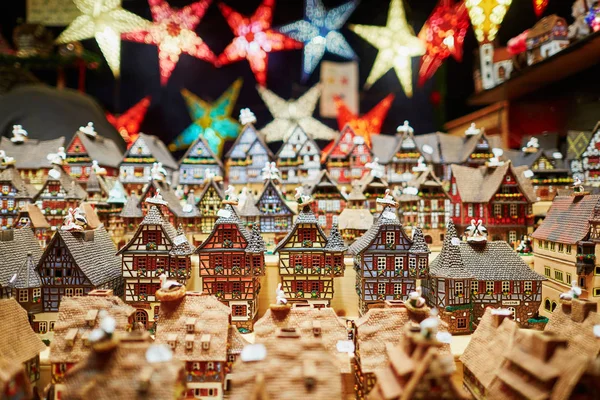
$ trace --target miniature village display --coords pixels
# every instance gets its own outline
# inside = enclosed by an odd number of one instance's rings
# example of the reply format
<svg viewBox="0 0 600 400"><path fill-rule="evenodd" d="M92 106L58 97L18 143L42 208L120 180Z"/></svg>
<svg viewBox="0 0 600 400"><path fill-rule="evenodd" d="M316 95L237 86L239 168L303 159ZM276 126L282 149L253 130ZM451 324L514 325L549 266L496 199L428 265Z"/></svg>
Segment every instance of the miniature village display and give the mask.
<svg viewBox="0 0 600 400"><path fill-rule="evenodd" d="M37 191L32 185L26 184L16 168L14 159L10 160L5 157L0 162L6 168L0 171L0 228L5 229L13 225L16 221L17 215L22 207L32 203Z"/></svg>
<svg viewBox="0 0 600 400"><path fill-rule="evenodd" d="M600 122L594 128L585 150L580 156L570 161L570 166L573 177L579 179L587 184L594 186L598 186L600 181Z"/></svg>
<svg viewBox="0 0 600 400"><path fill-rule="evenodd" d="M362 186L358 181L354 181L352 187L351 191L347 196L347 206L341 212L338 217L339 230L345 243L349 244L360 237L372 227L374 219L374 216L365 205L366 198L363 193Z"/></svg>
<svg viewBox="0 0 600 400"><path fill-rule="evenodd" d="M292 188L302 183L316 179L321 170L321 152L315 141L298 125L293 130L278 152L275 156L276 164L281 174L282 184L287 187Z"/></svg>
<svg viewBox="0 0 600 400"><path fill-rule="evenodd" d="M314 200L311 204L312 211L316 215L322 229L329 232L333 225L339 224L339 216L346 208L346 194L331 177L327 170L322 170L316 178L313 183L309 185L307 192Z"/></svg>
<svg viewBox="0 0 600 400"><path fill-rule="evenodd" d="M26 204L25 206L21 207L14 222L13 227L19 229L25 227L31 228L41 247L45 248L48 241L52 233L50 225L39 208L34 204Z"/></svg>
<svg viewBox="0 0 600 400"><path fill-rule="evenodd" d="M212 231L214 224L218 217L217 214L225 195L220 184L220 180L218 176L212 176L210 173L205 179L204 186L199 194L196 206L200 213L200 232L204 234L209 233ZM194 197L195 192L189 192L188 196Z"/></svg>
<svg viewBox="0 0 600 400"><path fill-rule="evenodd" d="M351 126L347 125L341 131L339 136L334 142L327 152L323 152L321 159L330 175L334 179L340 184L346 184L350 183L355 179L361 179L366 172L365 165L372 160L372 156L370 148L365 142L363 137L355 133Z"/></svg>
<svg viewBox="0 0 600 400"><path fill-rule="evenodd" d="M260 228L262 233L282 234L289 231L289 229L292 225L292 221L294 213L287 203L276 182L281 182L277 171L272 165L265 165L263 172L264 185L257 199L256 204L260 212L259 219Z"/></svg>
<svg viewBox="0 0 600 400"><path fill-rule="evenodd" d="M187 187L188 189L199 190L203 187L206 181L210 179L210 176L223 176L225 171L224 166L220 158L212 151L208 142L200 135L196 140L188 149L180 161L179 165L178 180L179 184Z"/></svg>
<svg viewBox="0 0 600 400"><path fill-rule="evenodd" d="M537 22L527 33L526 43L527 51L527 64L532 65L537 63L556 54L565 48L569 46L568 31L567 23L565 19L556 15L550 15Z"/></svg>

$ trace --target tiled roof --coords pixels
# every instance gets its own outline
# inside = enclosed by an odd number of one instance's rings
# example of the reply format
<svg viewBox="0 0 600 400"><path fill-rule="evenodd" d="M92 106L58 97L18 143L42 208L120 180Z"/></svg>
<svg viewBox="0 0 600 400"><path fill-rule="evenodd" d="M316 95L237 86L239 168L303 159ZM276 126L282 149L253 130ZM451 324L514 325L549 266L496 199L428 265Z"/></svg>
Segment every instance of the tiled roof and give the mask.
<svg viewBox="0 0 600 400"><path fill-rule="evenodd" d="M213 179L210 180L210 181L205 184L200 195L197 198L199 202L206 194L209 190L210 188L214 188L216 192L221 199L224 199L224 194L221 188L217 182Z"/></svg>
<svg viewBox="0 0 600 400"><path fill-rule="evenodd" d="M372 149L373 156L378 158L379 163L384 165L389 163L396 152L400 135L394 135L379 134L375 135L371 135L371 139Z"/></svg>
<svg viewBox="0 0 600 400"><path fill-rule="evenodd" d="M559 196L555 197L549 210L542 224L536 229L532 235L534 239L547 240L560 243L575 244L588 236L589 230L589 220L593 218L595 208L600 210L600 195L570 196Z"/></svg>
<svg viewBox="0 0 600 400"><path fill-rule="evenodd" d="M174 170L178 169L178 165L165 144L156 136L140 133L136 140L142 139L147 146L150 152L155 159L163 164L163 167L168 168ZM126 156L128 155L126 152Z"/></svg>
<svg viewBox="0 0 600 400"><path fill-rule="evenodd" d="M142 218L144 215L142 210L139 204L139 198L132 192L127 198L127 200L123 207L122 212L121 210L120 216L126 218Z"/></svg>
<svg viewBox="0 0 600 400"><path fill-rule="evenodd" d="M258 224L254 224L250 233L250 238L249 238L247 246L245 250L248 253L262 253L266 251L266 245L260 231Z"/></svg>
<svg viewBox="0 0 600 400"><path fill-rule="evenodd" d="M34 259L33 255L28 255L25 262L18 269L16 273L16 280L10 284L11 286L18 289L37 288L42 287L42 282L40 277L36 269L37 265Z"/></svg>
<svg viewBox="0 0 600 400"><path fill-rule="evenodd" d="M380 231L380 228L384 226L397 226L402 230L402 226L398 218L397 210L386 206L379 217L367 232L350 245L348 251L350 254L357 255L369 247Z"/></svg>
<svg viewBox="0 0 600 400"><path fill-rule="evenodd" d="M12 277L16 273L25 265L28 257L28 253L32 253L32 260L36 266L42 255L42 250L31 228L24 227L19 229L12 229L13 236L13 240L0 240L0 286L7 286L8 282ZM9 230L3 232L4 235L8 234Z"/></svg>
<svg viewBox="0 0 600 400"><path fill-rule="evenodd" d="M100 166L105 166L114 168L118 168L123 158L123 154L117 144L111 139L98 135L96 137L92 137L80 131L75 133L75 137L78 137L83 145L88 155L92 160L96 160Z"/></svg>
<svg viewBox="0 0 600 400"><path fill-rule="evenodd" d="M148 197L148 193L152 187L156 193L156 190L160 190L160 194L168 204L167 207L176 217L183 218L192 218L197 216L201 213L194 204L190 212L185 212L181 201L170 185L166 182L162 181L151 180L140 198L144 199Z"/></svg>
<svg viewBox="0 0 600 400"><path fill-rule="evenodd" d="M426 243L422 230L418 227L414 227L412 234L412 244L409 250L410 253L431 253Z"/></svg>
<svg viewBox="0 0 600 400"><path fill-rule="evenodd" d="M286 210L289 215L293 215L294 213L290 208L287 203L283 195L280 190L270 178L265 183L259 196L258 195L259 201L258 199L257 204L259 204L263 196L269 187L272 187L274 191L279 198L282 208ZM281 213L277 216L284 216L286 215Z"/></svg>
<svg viewBox="0 0 600 400"><path fill-rule="evenodd" d="M96 314L95 319L90 322L86 320L89 312L93 310L99 311L103 310L117 322L115 332L122 333L130 328L129 318L134 314L135 309L116 296L102 297L101 296L86 296L63 297L59 307L58 315L54 330L54 336L51 342L49 359L50 363L75 363L84 359L91 349L85 342L84 338L93 330L99 327L100 317ZM72 344L67 343L66 335L72 329L77 329L77 334Z"/></svg>
<svg viewBox="0 0 600 400"><path fill-rule="evenodd" d="M223 171L224 167L223 163L220 158L213 152L210 146L206 140L203 136L198 136L198 138L192 143L183 156L180 160L179 165L184 164L184 160L188 158L194 158L194 156L189 153L197 146L198 142L202 142L204 148L210 155L212 160L220 167L221 171Z"/></svg>
<svg viewBox="0 0 600 400"><path fill-rule="evenodd" d="M451 136L443 133L437 132L432 133L417 135L414 138L415 142L420 150L427 163L441 164L442 160L442 157L440 153L440 140L438 137L441 135L447 136ZM431 154L422 150L425 145L429 146L432 150Z"/></svg>
<svg viewBox="0 0 600 400"><path fill-rule="evenodd" d="M12 185L16 192L14 197L18 199L22 198L26 198L33 199L37 193L35 187L26 184L21 177L17 169L13 166L9 166L3 170L0 170L0 182L8 182Z"/></svg>
<svg viewBox="0 0 600 400"><path fill-rule="evenodd" d="M347 251L347 246L345 246L344 242L338 229L338 224L333 224L324 250L337 251Z"/></svg>
<svg viewBox="0 0 600 400"><path fill-rule="evenodd" d="M364 195L362 186L356 180L356 184L353 182L351 190L348 196L347 200L352 201L357 201L366 200L366 196Z"/></svg>
<svg viewBox="0 0 600 400"><path fill-rule="evenodd" d="M87 198L87 193L80 184L67 173L62 166L53 165L52 169L56 171L60 174L60 177L56 180L48 176L45 181L43 185L41 190L37 193L36 200L42 194L43 190L50 182L54 182L58 181L60 185L65 192L65 199L73 199L81 201Z"/></svg>
<svg viewBox="0 0 600 400"><path fill-rule="evenodd" d="M41 211L34 202L23 206L22 206L17 216L16 221L18 222L21 217L27 216L29 219L33 228L41 229L42 228L50 228L50 225Z"/></svg>
<svg viewBox="0 0 600 400"><path fill-rule="evenodd" d="M242 351L245 346L249 344L249 343L243 336L239 331L237 327L233 325L230 325L229 330L229 340L230 342L229 353L239 355Z"/></svg>
<svg viewBox="0 0 600 400"><path fill-rule="evenodd" d="M247 196L244 202L241 207L236 207L238 214L243 217L251 217L260 215L260 211L256 205L256 201L252 192L253 191L248 191Z"/></svg>
<svg viewBox="0 0 600 400"><path fill-rule="evenodd" d="M367 231L372 226L374 222L374 218L368 209L362 208L357 209L347 208L347 207L339 214L338 221L339 229L342 230L354 229Z"/></svg>
<svg viewBox="0 0 600 400"><path fill-rule="evenodd" d="M462 259L462 257L459 245L454 245L452 242L453 239L458 240L458 237L455 226L452 220L448 220L446 231L444 238L441 252L430 264L430 276L445 277L459 279L464 279L473 278L473 275L466 269Z"/></svg>
<svg viewBox="0 0 600 400"><path fill-rule="evenodd" d="M93 193L102 192L102 188L101 185L100 180L93 167L88 177L88 179L86 183L86 191L89 193Z"/></svg>
<svg viewBox="0 0 600 400"><path fill-rule="evenodd" d="M58 238L62 239L68 251L74 259L75 263L81 270L87 279L95 286L99 286L114 280L122 276L121 263L121 259L115 254L117 250L113 241L103 225L95 229L82 232L76 231L65 231L59 229L48 245L45 252L40 261L40 264L51 250ZM93 235L91 240L86 240L87 235Z"/></svg>
<svg viewBox="0 0 600 400"><path fill-rule="evenodd" d="M50 168L53 166L47 158L48 154L57 151L59 147L65 146L65 138L61 137L56 139L44 141L33 139L29 139L25 142L20 144L13 143L9 138L3 137L0 140L0 148L6 152L6 155L15 158L17 169L31 169Z"/></svg>
<svg viewBox="0 0 600 400"><path fill-rule="evenodd" d="M576 354L590 356L596 356L600 354L600 340L594 335L593 330L594 326L600 325L600 314L598 310L598 303L588 304L592 301L576 299L571 301L571 307L560 304L552 314L550 320L546 326L545 331L553 333L567 340L569 346ZM585 307L589 307L587 317L583 312Z"/></svg>
<svg viewBox="0 0 600 400"><path fill-rule="evenodd" d="M327 170L322 170L317 177L312 183L308 185L309 187L308 193L313 196L317 193L319 189L324 188L335 188L336 192L342 197L339 184L332 178Z"/></svg>
<svg viewBox="0 0 600 400"><path fill-rule="evenodd" d="M168 341L171 335L175 335L176 344L173 350L175 358L185 361L218 361L225 362L227 358L227 349L228 345L230 309L213 296L196 293L187 293L183 299L175 301L163 301L160 305L160 316L156 331L156 343L168 345ZM186 335L194 335L193 350L186 349ZM201 339L204 335L210 335L209 349L202 349ZM186 323L191 318L195 319L194 333L187 332Z"/></svg>
<svg viewBox="0 0 600 400"><path fill-rule="evenodd" d="M8 299L0 299L0 332L0 359L7 359L15 363L23 363L33 358L46 349L45 345L31 327L26 310L20 306L13 297Z"/></svg>
<svg viewBox="0 0 600 400"><path fill-rule="evenodd" d="M285 247L288 242L295 234L299 224L308 225L313 225L317 230L319 235L326 241L327 239L325 234L321 228L310 206L305 206L300 212L297 217L291 229L288 233L278 244L274 251L277 252ZM324 250L321 248L314 248L314 251Z"/></svg>
<svg viewBox="0 0 600 400"><path fill-rule="evenodd" d="M240 144L242 139L245 139L244 135L247 130L255 132L256 140L248 145L247 148L250 149L256 145L257 143L266 150L269 160L273 160L275 157L273 153L270 149L263 136L261 132L255 128L253 124L246 124L242 129L235 141L228 152L225 156L225 159L232 159L232 154L236 149L236 147Z"/></svg>
<svg viewBox="0 0 600 400"><path fill-rule="evenodd" d="M160 210L157 206L153 205L149 209L147 213L142 221L138 230L145 225L160 225L163 229L169 238L171 242L177 236L177 232L173 225L165 218ZM120 251L124 250L122 248Z"/></svg>
<svg viewBox="0 0 600 400"><path fill-rule="evenodd" d="M80 203L79 208L85 215L87 222L87 229L94 229L98 228L102 224L96 211L96 209L92 203L85 201Z"/></svg>
<svg viewBox="0 0 600 400"><path fill-rule="evenodd" d="M193 254L196 248L191 244L189 242L186 236L182 226L180 225L176 232L176 236L173 238L174 242L169 254L173 256L185 256ZM180 240L182 241L178 244L174 243ZM176 241L175 238L179 238Z"/></svg>
<svg viewBox="0 0 600 400"><path fill-rule="evenodd" d="M19 363L15 363L14 361L3 358L0 357L0 387L4 389L5 388L9 388L9 384L12 384L13 382L17 382L19 378L23 379L26 383L21 386L23 393L25 399L33 398L33 394L31 389L31 385L29 384L29 380L24 369L24 365Z"/></svg>
<svg viewBox="0 0 600 400"><path fill-rule="evenodd" d="M107 203L112 204L125 204L127 200L127 195L123 186L121 182L117 179L103 179L109 189L108 200L107 198Z"/></svg>
<svg viewBox="0 0 600 400"><path fill-rule="evenodd" d="M546 170L553 173L560 172L568 172L568 167L564 158L558 159L553 158L555 153L560 151L557 149L551 149L543 150L541 149L532 153L519 150L505 150L503 156L505 158L512 161L510 162L515 166L525 166L531 169L533 165L543 154L549 161L553 161L554 167Z"/></svg>

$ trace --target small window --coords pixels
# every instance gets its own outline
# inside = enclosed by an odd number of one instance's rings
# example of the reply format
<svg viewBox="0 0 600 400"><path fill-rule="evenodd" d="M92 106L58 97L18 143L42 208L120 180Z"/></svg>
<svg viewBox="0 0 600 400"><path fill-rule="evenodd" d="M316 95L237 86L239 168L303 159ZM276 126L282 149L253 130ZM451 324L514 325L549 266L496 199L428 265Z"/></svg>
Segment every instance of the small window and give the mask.
<svg viewBox="0 0 600 400"><path fill-rule="evenodd" d="M208 362L207 365L207 370L210 371L214 370L214 362Z"/></svg>
<svg viewBox="0 0 600 400"><path fill-rule="evenodd" d="M570 245L566 245L566 254L571 254L571 252L572 246Z"/></svg>
<svg viewBox="0 0 600 400"><path fill-rule="evenodd" d="M394 244L395 242L395 232L386 232L386 237L385 235L386 243L387 244Z"/></svg>
<svg viewBox="0 0 600 400"><path fill-rule="evenodd" d="M494 282L492 281L486 281L486 292L494 292Z"/></svg>
<svg viewBox="0 0 600 400"><path fill-rule="evenodd" d="M600 288L594 288L593 291L593 296L596 297L600 296Z"/></svg>
<svg viewBox="0 0 600 400"><path fill-rule="evenodd" d="M511 217L516 217L518 214L518 209L517 204L510 204L510 213Z"/></svg>
<svg viewBox="0 0 600 400"><path fill-rule="evenodd" d="M229 354L228 357L228 362L232 363L236 361L236 356L233 354Z"/></svg>
<svg viewBox="0 0 600 400"><path fill-rule="evenodd" d="M463 296L464 294L464 287L463 282L455 282L455 295L458 296Z"/></svg>
<svg viewBox="0 0 600 400"><path fill-rule="evenodd" d="M549 242L548 241L544 241L544 249L548 249L549 245Z"/></svg>
<svg viewBox="0 0 600 400"><path fill-rule="evenodd" d="M395 283L394 286L394 295L402 295L403 293L402 288L402 284L400 283Z"/></svg>
<svg viewBox="0 0 600 400"><path fill-rule="evenodd" d="M509 243L515 243L517 240L517 232L512 230L508 232L508 239Z"/></svg>
<svg viewBox="0 0 600 400"><path fill-rule="evenodd" d="M474 280L475 281L471 281L471 293L474 294L478 292L479 284L479 282Z"/></svg>
<svg viewBox="0 0 600 400"><path fill-rule="evenodd" d="M554 278L557 280L562 282L564 278L563 277L563 272L558 270L554 270Z"/></svg>
<svg viewBox="0 0 600 400"><path fill-rule="evenodd" d="M399 270L403 269L404 263L404 257L395 257L394 264L395 269Z"/></svg>
<svg viewBox="0 0 600 400"><path fill-rule="evenodd" d="M461 213L460 204L456 203L458 204L455 204L455 217L460 217Z"/></svg>
<svg viewBox="0 0 600 400"><path fill-rule="evenodd" d="M473 217L473 204L468 204L467 207L467 213L468 217Z"/></svg>
<svg viewBox="0 0 600 400"><path fill-rule="evenodd" d="M558 252L564 252L564 244L560 243L558 245Z"/></svg>
<svg viewBox="0 0 600 400"><path fill-rule="evenodd" d="M55 322L57 321L51 321L49 324L49 331L52 332L53 332L55 327Z"/></svg>
<svg viewBox="0 0 600 400"><path fill-rule="evenodd" d="M538 240L538 246L540 249L543 245L542 242L543 244L542 240Z"/></svg>
<svg viewBox="0 0 600 400"><path fill-rule="evenodd" d="M41 296L41 288L35 288L33 289L32 290L32 297L35 298L40 298Z"/></svg>
<svg viewBox="0 0 600 400"><path fill-rule="evenodd" d="M532 281L525 281L524 284L524 291L530 291L530 293L533 289L533 286Z"/></svg>
<svg viewBox="0 0 600 400"><path fill-rule="evenodd" d="M28 302L29 300L29 296L28 289L22 289L18 291L18 296L19 302L24 303Z"/></svg>
<svg viewBox="0 0 600 400"><path fill-rule="evenodd" d="M467 318L457 318L457 328L460 329L466 329L467 325Z"/></svg>
<svg viewBox="0 0 600 400"><path fill-rule="evenodd" d="M418 263L420 271L421 270L425 269L427 266L428 258L420 257Z"/></svg>
<svg viewBox="0 0 600 400"><path fill-rule="evenodd" d="M378 289L377 287L378 293L379 294L385 294L385 283L378 283Z"/></svg>
<svg viewBox="0 0 600 400"><path fill-rule="evenodd" d="M452 187L451 192L452 190L452 195L456 195L457 193L457 187L456 183L452 183Z"/></svg>
<svg viewBox="0 0 600 400"><path fill-rule="evenodd" d="M84 292L84 289L82 288L75 288L74 291L75 296L83 296Z"/></svg>
<svg viewBox="0 0 600 400"><path fill-rule="evenodd" d="M551 303L549 299L547 299L549 298L545 299L544 304L544 309L547 311L551 311Z"/></svg>
<svg viewBox="0 0 600 400"><path fill-rule="evenodd" d="M596 266L594 270L594 274L596 275L600 275L600 266Z"/></svg>
<svg viewBox="0 0 600 400"><path fill-rule="evenodd" d="M192 365L192 369L196 371L200 370L200 363L198 362L194 362Z"/></svg>
<svg viewBox="0 0 600 400"><path fill-rule="evenodd" d="M47 322L43 321L41 321L40 323L39 321L38 329L39 333L44 334L47 332Z"/></svg>
<svg viewBox="0 0 600 400"><path fill-rule="evenodd" d="M550 249L551 251L555 251L555 242L551 242L550 245Z"/></svg>
<svg viewBox="0 0 600 400"><path fill-rule="evenodd" d="M409 260L409 268L416 268L416 258L414 257L410 257Z"/></svg>
<svg viewBox="0 0 600 400"><path fill-rule="evenodd" d="M377 260L377 270L380 271L384 271L386 268L386 257L378 257Z"/></svg>
<svg viewBox="0 0 600 400"><path fill-rule="evenodd" d="M570 273L566 273L566 283L570 285L572 280L572 277Z"/></svg>
<svg viewBox="0 0 600 400"><path fill-rule="evenodd" d="M74 294L74 289L72 288L65 288L65 292L64 296L68 297L72 297Z"/></svg>
<svg viewBox="0 0 600 400"><path fill-rule="evenodd" d="M550 277L551 275L551 268L548 266L544 266L544 274L546 277Z"/></svg>
<svg viewBox="0 0 600 400"><path fill-rule="evenodd" d="M502 292L505 293L509 293L510 291L510 282L508 281L502 281Z"/></svg>
<svg viewBox="0 0 600 400"><path fill-rule="evenodd" d="M503 205L495 203L497 204L494 204L494 215L497 217L501 217L502 215L502 206Z"/></svg>

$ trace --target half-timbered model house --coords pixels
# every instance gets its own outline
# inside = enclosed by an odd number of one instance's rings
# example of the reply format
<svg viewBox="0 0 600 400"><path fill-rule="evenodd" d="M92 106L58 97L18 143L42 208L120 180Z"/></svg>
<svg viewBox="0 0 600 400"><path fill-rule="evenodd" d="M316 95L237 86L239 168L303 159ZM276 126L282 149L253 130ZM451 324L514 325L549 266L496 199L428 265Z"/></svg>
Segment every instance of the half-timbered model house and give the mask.
<svg viewBox="0 0 600 400"><path fill-rule="evenodd" d="M355 384L356 396L358 400L367 398L377 382L376 371L380 371L386 368L391 360L387 351L388 346L397 346L404 340L407 333L405 325L418 324L430 316L430 309L425 305L419 308L412 307L406 302L390 300L384 303L383 308L372 308L356 321L354 370L355 374ZM450 347L447 343L438 348L439 353L450 355ZM447 326L443 321L439 321L438 331L447 332Z"/></svg>
<svg viewBox="0 0 600 400"><path fill-rule="evenodd" d="M28 227L32 229L37 240L42 248L45 248L47 242L50 238L52 232L49 224L39 208L34 204L27 204L20 208L19 212L16 217L13 226L18 229L25 227Z"/></svg>
<svg viewBox="0 0 600 400"><path fill-rule="evenodd" d="M36 204L41 210L51 227L52 232L59 229L70 208L75 209L79 203L87 198L87 194L81 185L67 173L62 165L54 164L40 190L34 199Z"/></svg>
<svg viewBox="0 0 600 400"><path fill-rule="evenodd" d="M305 182L316 179L321 169L321 153L319 148L315 141L298 125L294 129L275 156L277 166L281 173L282 184L286 187L293 188Z"/></svg>
<svg viewBox="0 0 600 400"><path fill-rule="evenodd" d="M415 290L417 279L426 279L429 275L429 251L420 228L413 228L413 238L409 238L404 230L394 207L386 207L370 229L353 243L348 249L348 253L354 256L354 268L356 272L356 283L355 287L359 298L359 311L362 316L370 307L380 307L387 300L406 300L410 292Z"/></svg>
<svg viewBox="0 0 600 400"><path fill-rule="evenodd" d="M346 198L337 183L331 177L327 170L322 170L308 191L309 195L315 200L311 205L313 212L316 216L322 229L329 232L333 225L339 223L338 219L340 214L346 207Z"/></svg>
<svg viewBox="0 0 600 400"><path fill-rule="evenodd" d="M256 204L256 200L254 195L251 191L246 189L242 189L242 193L239 197L239 203L236 209L237 214L239 217L241 222L245 225L247 229L253 229L254 227L259 225L259 221L261 213Z"/></svg>
<svg viewBox="0 0 600 400"><path fill-rule="evenodd" d="M65 297L60 304L58 314L50 324L53 334L50 346L50 352L48 360L51 366L51 374L54 396L51 400L60 400L63 396L65 374L71 370L78 363L85 360L92 350L89 338L91 333L100 326L103 316L111 317L115 322L114 336L118 336L133 329L134 325L135 309L124 303L122 299L114 294L112 290L93 290L86 296Z"/></svg>
<svg viewBox="0 0 600 400"><path fill-rule="evenodd" d="M213 178L209 178L202 190L199 194L197 204L197 208L200 213L200 228L198 231L203 234L207 234L212 232L213 226L217 219L218 218L217 213L221 206L221 203L224 198L224 194L222 188L221 183Z"/></svg>
<svg viewBox="0 0 600 400"><path fill-rule="evenodd" d="M53 149L58 149L65 145L65 137L44 141L28 138L21 142L12 142L7 136L0 139L0 150L4 151L6 155L15 159L17 169L26 183L36 185L41 185L47 177L49 171L53 166L47 156L49 151Z"/></svg>
<svg viewBox="0 0 600 400"><path fill-rule="evenodd" d="M0 398L11 400L15 399L20 400L33 399L33 391L26 372L22 364L18 364L4 358L0 358L0 371L3 371L0 375Z"/></svg>
<svg viewBox="0 0 600 400"><path fill-rule="evenodd" d="M535 327L534 321L541 302L541 288L544 277L534 272L505 241L487 241L484 234L472 236L472 230L464 243L458 238L454 224L449 222L441 253L431 264L429 282L423 282L429 303L441 310L441 318L448 323L452 333L469 333L473 331L483 315L486 307L499 308L508 308L519 325L523 327Z"/></svg>
<svg viewBox="0 0 600 400"><path fill-rule="evenodd" d="M242 129L239 135L228 152L225 156L225 161L226 175L229 184L234 186L237 190L241 190L245 185L254 191L259 190L263 182L261 172L266 163L273 161L275 157L265 141L261 133L256 129L252 123L248 123Z"/></svg>
<svg viewBox="0 0 600 400"><path fill-rule="evenodd" d="M399 184L403 182L408 182L415 178L416 175L413 169L422 163L424 159L424 153L419 148L414 135L414 130L406 120L404 124L398 127L397 142L393 150L391 158L387 164L387 170L386 178L389 179L389 183L395 185Z"/></svg>
<svg viewBox="0 0 600 400"><path fill-rule="evenodd" d="M595 127L584 152L578 157L570 161L570 167L573 177L577 177L587 185L596 186L600 186L600 121Z"/></svg>
<svg viewBox="0 0 600 400"><path fill-rule="evenodd" d="M383 197L388 189L389 185L386 180L381 177L381 175L373 170L371 172L363 177L359 182L362 187L362 192L366 199L365 204L370 213L376 217L378 217L383 209L383 206L377 202L377 199Z"/></svg>
<svg viewBox="0 0 600 400"><path fill-rule="evenodd" d="M492 240L504 240L511 244L515 243L524 235L530 234L533 230L534 220L532 204L536 199L531 182L525 175L526 167L515 167L508 161L503 164L495 167L487 166L473 168L456 165L452 165L452 174L450 190L450 195L454 208L450 216L459 231L463 231L470 225L472 220L481 220Z"/></svg>
<svg viewBox="0 0 600 400"><path fill-rule="evenodd" d="M86 201L87 203L92 204L100 220L111 235L116 238L122 237L124 233L122 217L120 215L127 200L126 194L122 185L118 179L114 177L107 177L102 173L98 173L93 168L88 177L86 184L86 191L88 195Z"/></svg>
<svg viewBox="0 0 600 400"><path fill-rule="evenodd" d="M347 205L338 216L338 224L339 230L345 243L351 243L362 236L366 232L370 229L374 221L374 216L365 206L366 198L362 191L362 186L356 181L352 184L352 189L347 198Z"/></svg>
<svg viewBox="0 0 600 400"><path fill-rule="evenodd" d="M425 171L420 173L418 177L409 182L398 197L399 207L402 212L402 219L403 225L407 228L411 228L415 226L420 226L424 234L426 243L431 246L440 247L444 238L444 229L449 217L450 210L452 206L450 198L443 185L430 167Z"/></svg>
<svg viewBox="0 0 600 400"><path fill-rule="evenodd" d="M116 177L119 175L119 165L123 158L124 142L121 146L111 139L102 136L96 132L91 121L86 127L81 127L75 134L66 148L66 160L67 165L65 169L85 187L86 182L92 171L94 164L103 169L107 176Z"/></svg>
<svg viewBox="0 0 600 400"><path fill-rule="evenodd" d="M29 322L27 311L20 306L15 299L0 299L0 306L0 339L0 364L3 359L14 365L22 365L31 384L35 385L40 378L40 353L46 349L45 345L32 329ZM5 370L0 370L4 374ZM12 399L11 396L6 399Z"/></svg>
<svg viewBox="0 0 600 400"><path fill-rule="evenodd" d="M235 373L232 377L229 398L233 400L260 399L279 399L284 400L305 399L324 400L344 398L338 365L332 360L323 343L319 340L303 340L302 335L298 334L294 328L280 330L277 337L265 343L251 345L255 351L259 352L264 355L256 360L242 359L234 365Z"/></svg>
<svg viewBox="0 0 600 400"><path fill-rule="evenodd" d="M235 361L237 354L235 342L239 341L246 342L235 329L230 329L231 319L230 309L219 301L216 297L196 292L187 292L182 298L172 301L161 301L160 317L157 326L155 343L169 346L175 359L185 361L185 368L187 385L185 399L223 399L224 384L227 376L230 371L230 362Z"/></svg>
<svg viewBox="0 0 600 400"><path fill-rule="evenodd" d="M334 294L334 278L343 276L345 268L344 253L347 248L337 230L332 230L332 234L328 238L321 228L314 214L310 208L310 200L303 201L300 212L289 232L278 244L275 251L279 253L279 270L283 290L288 298L294 299L294 301L307 301L317 307L328 307Z"/></svg>
<svg viewBox="0 0 600 400"><path fill-rule="evenodd" d="M203 136L199 136L195 141L188 149L182 158L179 163L178 184L184 187L185 192L192 189L199 193L204 186L205 182L213 176L224 176L225 169L221 160L211 149L209 144Z"/></svg>
<svg viewBox="0 0 600 400"><path fill-rule="evenodd" d="M267 343L277 339L282 329L293 328L302 340L320 340L324 346L324 352L328 353L330 359L335 362L341 375L343 399L354 394L354 375L352 359L353 353L353 345L348 349L338 349L338 343L342 342L346 343L349 339L346 320L338 316L333 308L316 308L296 303L294 307L288 307L282 308L275 305L269 308L261 318L255 323L255 343Z"/></svg>
<svg viewBox="0 0 600 400"><path fill-rule="evenodd" d="M127 150L119 167L119 179L128 192L134 191L140 195L144 187L150 180L152 176L152 170L155 163L161 163L166 173L166 179L171 180L174 172L178 169L178 165L166 146L158 137L140 133L138 137Z"/></svg>
<svg viewBox="0 0 600 400"><path fill-rule="evenodd" d="M6 165L6 169L0 170L0 229L6 229L14 224L15 220L20 208L32 203L37 191L32 185L26 184L13 163Z"/></svg>
<svg viewBox="0 0 600 400"><path fill-rule="evenodd" d="M365 167L367 163L371 162L372 157L371 150L362 137L356 134L350 126L346 125L342 130L340 134L331 147L328 152L322 153L321 161L325 166L331 177L340 184L348 184L357 179L361 179L368 171Z"/></svg>
<svg viewBox="0 0 600 400"><path fill-rule="evenodd" d="M149 207L142 221L138 226L132 238L118 252L122 260L122 275L125 282L124 298L126 302L136 308L136 321L142 323L147 329L152 329L158 315L159 303L154 293L160 288L160 276L163 274L184 284L190 275L191 267L191 261L190 257L194 250L183 233L177 231L164 215L161 209L165 209L166 203L157 196L144 201Z"/></svg>
<svg viewBox="0 0 600 400"><path fill-rule="evenodd" d="M195 252L199 257L199 273L202 280L203 292L214 295L231 309L232 323L245 331L251 331L258 312L258 296L260 289L260 278L265 275L265 267L264 254L266 248L257 225L250 232L241 222L232 205L228 204L221 211L222 216L217 219L212 230L207 239L198 246Z"/></svg>
<svg viewBox="0 0 600 400"><path fill-rule="evenodd" d="M139 204L140 200L138 196L133 192L128 196L127 195L126 201L120 214L119 215L123 222L124 233L123 237L130 237L136 230L139 224L143 220L144 214L141 205ZM120 243L119 248L122 247Z"/></svg>
<svg viewBox="0 0 600 400"><path fill-rule="evenodd" d="M272 179L267 179L264 184L262 191L258 197L256 204L260 212L259 220L260 228L262 233L269 233L280 234L288 232L291 226L294 213L286 201L279 188Z"/></svg>

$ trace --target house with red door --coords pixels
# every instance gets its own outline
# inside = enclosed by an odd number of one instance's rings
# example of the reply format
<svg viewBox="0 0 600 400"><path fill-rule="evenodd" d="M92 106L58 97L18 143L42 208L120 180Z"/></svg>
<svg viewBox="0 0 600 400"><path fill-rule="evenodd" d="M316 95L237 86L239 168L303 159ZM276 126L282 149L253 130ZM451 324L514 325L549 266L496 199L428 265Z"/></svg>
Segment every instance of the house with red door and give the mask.
<svg viewBox="0 0 600 400"><path fill-rule="evenodd" d="M463 232L472 222L480 220L487 229L488 235L492 240L503 240L511 244L516 243L522 236L533 232L534 220L532 205L536 198L530 179L525 176L526 166L515 167L508 161L498 166L483 166L474 168L456 165L452 165L451 183L449 192L452 204L450 215L459 232Z"/></svg>
<svg viewBox="0 0 600 400"><path fill-rule="evenodd" d="M346 199L336 181L332 179L327 170L322 170L308 191L309 195L315 200L311 204L311 208L313 212L317 217L320 226L328 233L334 224L338 225L338 218L340 214L346 207Z"/></svg>
<svg viewBox="0 0 600 400"><path fill-rule="evenodd" d="M322 154L321 162L324 163L327 170L333 179L334 179L340 184L349 184L355 179L361 179L368 171L365 167L372 159L371 150L362 137L356 134L350 126L346 125L328 152Z"/></svg>
<svg viewBox="0 0 600 400"><path fill-rule="evenodd" d="M207 239L200 244L195 252L199 257L199 273L202 280L204 293L212 294L231 309L232 321L234 325L247 331L252 330L254 322L258 312L258 296L260 289L260 279L265 273L264 253L266 248L257 225L250 231L246 228L237 215L233 207L229 204L222 207L221 215L216 221L212 230Z"/></svg>

